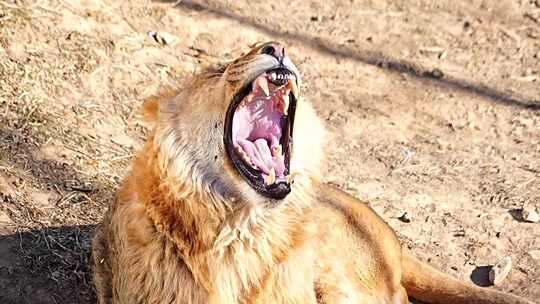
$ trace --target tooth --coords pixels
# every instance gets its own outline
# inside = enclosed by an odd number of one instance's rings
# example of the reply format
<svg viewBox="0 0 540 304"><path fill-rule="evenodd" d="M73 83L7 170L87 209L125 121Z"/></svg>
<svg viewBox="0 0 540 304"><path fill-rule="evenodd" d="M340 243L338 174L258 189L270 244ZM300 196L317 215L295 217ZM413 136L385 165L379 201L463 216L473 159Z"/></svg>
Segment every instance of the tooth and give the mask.
<svg viewBox="0 0 540 304"><path fill-rule="evenodd" d="M276 146L278 147L274 147L274 156L280 157L281 155L282 157L282 146L280 145Z"/></svg>
<svg viewBox="0 0 540 304"><path fill-rule="evenodd" d="M277 78L276 73L272 72L270 76L272 81L275 81Z"/></svg>
<svg viewBox="0 0 540 304"><path fill-rule="evenodd" d="M245 159L246 155L247 156L245 152L240 148L237 148L237 152L240 154L241 158Z"/></svg>
<svg viewBox="0 0 540 304"><path fill-rule="evenodd" d="M257 86L259 86L265 94L265 96L269 96L269 91L267 79L265 77L261 77L257 79Z"/></svg>
<svg viewBox="0 0 540 304"><path fill-rule="evenodd" d="M290 184L294 183L294 180L297 175L296 171L295 173L294 171L293 173L287 176L287 182Z"/></svg>
<svg viewBox="0 0 540 304"><path fill-rule="evenodd" d="M288 85L290 90L291 90L294 96L294 97L298 99L298 88L295 81L294 80L290 80Z"/></svg>
<svg viewBox="0 0 540 304"><path fill-rule="evenodd" d="M252 163L250 158L245 152L244 154L243 152L242 157L246 163L250 164L251 165Z"/></svg>
<svg viewBox="0 0 540 304"><path fill-rule="evenodd" d="M275 170L274 168L271 168L270 173L266 179L266 183L267 185L271 185L275 183L276 179L276 175Z"/></svg>
<svg viewBox="0 0 540 304"><path fill-rule="evenodd" d="M236 147L237 152L239 153L241 158L248 164L252 166L254 166L250 158L240 146Z"/></svg>
<svg viewBox="0 0 540 304"><path fill-rule="evenodd" d="M290 95L286 94L282 96L284 105L283 113L284 115L288 115L289 100L289 96Z"/></svg>

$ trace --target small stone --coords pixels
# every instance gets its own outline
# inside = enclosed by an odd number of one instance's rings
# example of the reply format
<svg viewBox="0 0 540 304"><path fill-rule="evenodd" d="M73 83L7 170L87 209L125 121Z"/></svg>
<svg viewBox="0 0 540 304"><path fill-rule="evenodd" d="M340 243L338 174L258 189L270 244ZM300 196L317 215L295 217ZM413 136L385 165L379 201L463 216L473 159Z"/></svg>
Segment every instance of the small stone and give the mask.
<svg viewBox="0 0 540 304"><path fill-rule="evenodd" d="M203 33L199 33L195 38L193 42L192 49L201 53L204 54L215 56L220 56L221 54L219 50L221 49L215 47L217 39L214 35L204 32Z"/></svg>
<svg viewBox="0 0 540 304"><path fill-rule="evenodd" d="M489 274L489 278L490 282L494 285L498 285L502 283L505 279L509 273L512 267L512 261L511 257L507 256L502 259L495 265L490 269Z"/></svg>
<svg viewBox="0 0 540 304"><path fill-rule="evenodd" d="M66 189L70 191L90 192L94 190L93 189L91 182L86 182L75 180L66 180L64 183Z"/></svg>
<svg viewBox="0 0 540 304"><path fill-rule="evenodd" d="M310 20L315 22L319 22L322 21L322 16L318 15L316 16L311 16Z"/></svg>
<svg viewBox="0 0 540 304"><path fill-rule="evenodd" d="M157 42L164 45L172 45L179 41L179 38L171 34L165 32L155 31L151 31L147 34Z"/></svg>
<svg viewBox="0 0 540 304"><path fill-rule="evenodd" d="M454 233L454 236L457 237L464 237L466 235L466 231L463 229L458 229L460 230L456 230Z"/></svg>
<svg viewBox="0 0 540 304"><path fill-rule="evenodd" d="M10 218L7 213L1 210L0 211L0 224L12 224L12 222Z"/></svg>
<svg viewBox="0 0 540 304"><path fill-rule="evenodd" d="M527 206L523 207L521 214L523 220L527 222L536 223L540 222L540 216L536 210L537 209L532 206Z"/></svg>
<svg viewBox="0 0 540 304"><path fill-rule="evenodd" d="M410 215L406 212L405 212L397 218L399 219L399 220L405 223L410 223L412 219Z"/></svg>
<svg viewBox="0 0 540 304"><path fill-rule="evenodd" d="M13 233L13 230L15 226L9 215L5 212L1 210L0 211L0 236L2 235L9 234Z"/></svg>
<svg viewBox="0 0 540 304"><path fill-rule="evenodd" d="M443 71L437 68L434 69L429 71L424 72L424 76L430 77L431 78L440 79L444 77L444 75Z"/></svg>

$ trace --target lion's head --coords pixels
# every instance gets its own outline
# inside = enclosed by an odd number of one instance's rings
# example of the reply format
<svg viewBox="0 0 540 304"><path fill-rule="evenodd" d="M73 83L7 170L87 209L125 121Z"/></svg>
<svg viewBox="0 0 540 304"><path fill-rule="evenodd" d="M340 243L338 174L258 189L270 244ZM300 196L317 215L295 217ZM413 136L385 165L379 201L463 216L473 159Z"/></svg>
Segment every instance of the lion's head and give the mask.
<svg viewBox="0 0 540 304"><path fill-rule="evenodd" d="M308 174L318 167L322 128L312 109L301 100L299 88L301 84L299 71L287 55L283 46L276 42L256 44L251 50L235 60L217 69L207 71L187 80L183 88L168 98L162 98L157 106L154 102L147 103L147 108L156 110L155 142L160 152L162 170L190 185L189 191L201 193L211 192L226 200L245 200L261 202L282 202L295 187L292 182L306 182Z"/></svg>

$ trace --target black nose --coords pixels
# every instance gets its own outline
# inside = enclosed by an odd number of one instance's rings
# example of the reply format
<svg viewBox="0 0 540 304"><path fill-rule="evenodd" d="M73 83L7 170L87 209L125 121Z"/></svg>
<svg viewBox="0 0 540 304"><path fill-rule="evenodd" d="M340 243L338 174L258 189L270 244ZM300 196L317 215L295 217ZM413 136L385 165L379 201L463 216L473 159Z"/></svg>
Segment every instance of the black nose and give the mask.
<svg viewBox="0 0 540 304"><path fill-rule="evenodd" d="M261 53L265 54L270 55L276 58L281 62L283 59L285 55L285 51L284 46L277 42L270 42L261 49Z"/></svg>

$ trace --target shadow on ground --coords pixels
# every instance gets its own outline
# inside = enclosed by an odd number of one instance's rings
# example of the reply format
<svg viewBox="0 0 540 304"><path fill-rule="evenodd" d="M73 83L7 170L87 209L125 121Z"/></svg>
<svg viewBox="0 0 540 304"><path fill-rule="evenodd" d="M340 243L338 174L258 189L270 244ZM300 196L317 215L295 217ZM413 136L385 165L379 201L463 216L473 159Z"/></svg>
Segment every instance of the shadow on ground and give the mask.
<svg viewBox="0 0 540 304"><path fill-rule="evenodd" d="M78 226L49 227L0 236L0 291L0 303L11 304L30 303L34 304L77 303L96 303L90 277L88 262L90 253L92 225Z"/></svg>
<svg viewBox="0 0 540 304"><path fill-rule="evenodd" d="M93 179L88 181L92 184L91 189L73 189L69 184L89 178L78 173L73 166L66 163L47 159L38 159L36 155L39 148L49 135L44 132L58 132L52 124L43 123L41 128L32 128L17 120L12 120L0 124L0 176L12 190L0 192L0 211L9 214L10 223L0 222L0 304L20 304L25 303L40 304L74 303L83 304L96 302L92 285L89 264L92 231L96 220L101 217L101 209L91 202L107 202L106 198L110 196L112 187L106 187L100 181ZM36 191L47 193L55 193L59 196L40 203L35 203L30 195ZM33 116L34 121L45 121L36 110ZM74 225L61 226L68 222Z"/></svg>
<svg viewBox="0 0 540 304"><path fill-rule="evenodd" d="M284 32L280 32L265 25L256 22L247 17L228 11L212 7L207 4L191 0L180 1L164 0L155 0L153 1L164 3L175 3L176 8L187 11L202 11L223 18L228 18L272 36L287 40L299 42L312 48L322 53L341 59L350 59L381 68L388 72L408 75L420 80L425 84L473 94L486 98L490 101L511 106L515 106L527 109L540 110L540 100L535 100L517 97L497 90L485 84L479 83L473 83L444 74L441 70L429 70L415 63L392 58L380 52L370 51L355 50L345 46L337 46L331 42L301 34Z"/></svg>

